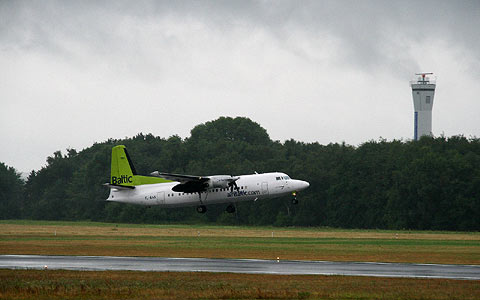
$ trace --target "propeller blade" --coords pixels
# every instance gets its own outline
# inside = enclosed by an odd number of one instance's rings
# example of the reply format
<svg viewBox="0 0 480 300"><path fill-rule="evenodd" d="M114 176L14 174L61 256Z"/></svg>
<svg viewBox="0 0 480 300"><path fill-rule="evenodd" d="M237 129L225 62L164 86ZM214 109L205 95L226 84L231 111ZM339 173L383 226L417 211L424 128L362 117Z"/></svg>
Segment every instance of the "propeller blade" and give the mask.
<svg viewBox="0 0 480 300"><path fill-rule="evenodd" d="M231 179L229 181L228 185L230 188L230 189L232 193L234 189L238 191L239 191L239 188L237 184L236 183L237 180L241 178L240 177L236 177L232 175L231 174Z"/></svg>

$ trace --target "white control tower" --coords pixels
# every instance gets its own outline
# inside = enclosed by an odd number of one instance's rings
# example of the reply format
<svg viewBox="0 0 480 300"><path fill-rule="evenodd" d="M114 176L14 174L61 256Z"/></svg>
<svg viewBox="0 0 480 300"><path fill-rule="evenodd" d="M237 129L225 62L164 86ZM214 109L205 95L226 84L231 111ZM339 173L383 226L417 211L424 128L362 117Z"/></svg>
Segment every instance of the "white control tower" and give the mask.
<svg viewBox="0 0 480 300"><path fill-rule="evenodd" d="M414 140L418 140L422 136L427 135L432 136L432 110L435 90L436 84L435 80L431 80L428 76L434 73L418 73L417 76L419 76L416 80L409 82L411 83L412 93L414 105Z"/></svg>

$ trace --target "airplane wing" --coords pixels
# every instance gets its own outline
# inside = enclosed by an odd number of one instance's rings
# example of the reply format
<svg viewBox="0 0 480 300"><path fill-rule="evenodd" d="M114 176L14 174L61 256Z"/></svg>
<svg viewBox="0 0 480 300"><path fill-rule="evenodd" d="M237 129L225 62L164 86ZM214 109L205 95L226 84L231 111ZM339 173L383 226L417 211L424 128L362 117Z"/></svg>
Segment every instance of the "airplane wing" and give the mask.
<svg viewBox="0 0 480 300"><path fill-rule="evenodd" d="M180 192L194 193L198 193L206 191L209 185L208 182L211 178L205 177L188 175L167 173L163 173L156 171L149 175L159 177L166 179L179 182L180 183L172 188L173 191Z"/></svg>
<svg viewBox="0 0 480 300"><path fill-rule="evenodd" d="M198 182L202 183L207 181L210 179L207 177L198 176L190 175L177 174L169 173L164 173L156 171L150 174L151 176L160 177L168 180L177 181L181 183L194 182Z"/></svg>
<svg viewBox="0 0 480 300"><path fill-rule="evenodd" d="M231 190L235 189L239 190L236 182L240 177L236 177L229 175L200 176L166 173L165 173L156 171L149 174L152 176L160 177L165 179L180 182L171 189L174 191L181 192L194 193L198 193L206 191L210 188L231 188Z"/></svg>

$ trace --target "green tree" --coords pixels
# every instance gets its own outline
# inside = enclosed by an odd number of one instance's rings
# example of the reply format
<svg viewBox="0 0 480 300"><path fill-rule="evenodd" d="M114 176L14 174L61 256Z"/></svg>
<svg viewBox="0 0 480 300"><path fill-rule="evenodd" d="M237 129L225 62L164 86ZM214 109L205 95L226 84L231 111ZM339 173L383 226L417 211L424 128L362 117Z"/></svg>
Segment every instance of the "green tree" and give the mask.
<svg viewBox="0 0 480 300"><path fill-rule="evenodd" d="M423 137L418 141L400 141L372 140L355 147L344 143L324 145L287 140L283 143L271 140L264 128L247 118L222 117L193 127L190 137L183 139L177 136L166 138L140 133L133 137L120 140L111 139L80 151L67 148L67 156L58 151L47 158L47 166L29 174L22 199L2 198L2 212L18 210L4 217L18 216L40 219L92 220L118 222L145 222L152 223L173 222L263 225L327 226L358 228L480 230L480 142L478 138L452 137ZM104 202L110 191L101 185L109 180L111 147L120 144L126 145L138 173L146 176L154 170L197 175L228 174L235 175L279 171L310 182L310 188L300 193L298 205L292 205L288 196L278 199L237 203L237 212L233 215L225 214L225 205L212 205L205 215L198 214L191 208L164 209L157 207L146 207ZM22 190L22 182L1 187L2 195L11 187ZM4 166L1 173L12 179L15 172Z"/></svg>
<svg viewBox="0 0 480 300"><path fill-rule="evenodd" d="M0 219L13 219L21 217L21 213L23 194L23 185L24 183L19 173L12 167L7 166L3 163L0 163Z"/></svg>

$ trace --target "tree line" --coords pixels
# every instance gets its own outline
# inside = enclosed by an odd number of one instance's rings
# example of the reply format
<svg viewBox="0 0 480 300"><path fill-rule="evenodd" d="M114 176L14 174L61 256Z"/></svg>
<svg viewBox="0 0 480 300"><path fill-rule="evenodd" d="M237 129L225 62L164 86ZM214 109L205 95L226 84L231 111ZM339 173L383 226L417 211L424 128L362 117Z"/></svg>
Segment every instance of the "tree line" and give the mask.
<svg viewBox="0 0 480 300"><path fill-rule="evenodd" d="M32 171L24 182L15 169L0 162L0 219L82 220L143 223L211 223L249 225L299 226L327 226L349 228L414 229L480 231L480 139L460 136L446 137L423 137L418 141L368 141L356 147L341 142L325 145L288 140L284 142L272 141L264 128L247 118L222 118L193 127L190 137L183 139L177 136L165 138L140 133L134 137L97 143L79 152L71 148L64 153L57 151L47 158L47 164L38 171ZM206 214L197 214L194 208L178 208L166 209L105 202L109 189L101 185L109 181L111 148L119 143L126 146L139 174L148 174L153 171L200 175L227 174L236 175L277 171L285 172L292 177L310 182L310 187L298 195L299 205L292 205L289 197L253 202L237 203L237 213L229 214L224 211L226 205L210 205Z"/></svg>

